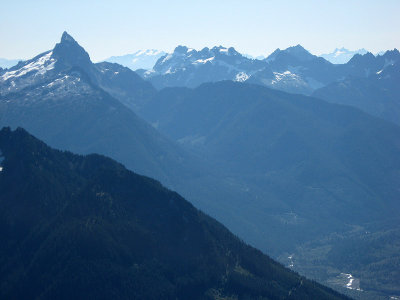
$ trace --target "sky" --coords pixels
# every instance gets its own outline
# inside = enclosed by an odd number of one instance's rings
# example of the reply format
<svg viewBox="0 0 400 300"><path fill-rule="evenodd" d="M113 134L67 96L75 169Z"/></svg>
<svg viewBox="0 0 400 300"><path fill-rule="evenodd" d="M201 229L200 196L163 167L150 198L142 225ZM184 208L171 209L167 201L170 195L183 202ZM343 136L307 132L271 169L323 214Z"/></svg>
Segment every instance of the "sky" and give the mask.
<svg viewBox="0 0 400 300"><path fill-rule="evenodd" d="M127 54L142 49L155 49L171 51L178 45L184 45L197 49L222 45L228 47L233 46L240 52L252 55L268 55L277 48L284 49L290 46L300 44L314 54L330 53L336 48L345 47L352 50L364 48L374 53L381 51L400 47L400 0L239 0L203 0L199 1L183 0L157 0L135 1L71 0L67 1L41 0L32 1L2 0L0 4L0 57L11 59L27 59L52 48L59 41L64 30L70 34L87 50L93 61L99 61L110 56Z"/></svg>

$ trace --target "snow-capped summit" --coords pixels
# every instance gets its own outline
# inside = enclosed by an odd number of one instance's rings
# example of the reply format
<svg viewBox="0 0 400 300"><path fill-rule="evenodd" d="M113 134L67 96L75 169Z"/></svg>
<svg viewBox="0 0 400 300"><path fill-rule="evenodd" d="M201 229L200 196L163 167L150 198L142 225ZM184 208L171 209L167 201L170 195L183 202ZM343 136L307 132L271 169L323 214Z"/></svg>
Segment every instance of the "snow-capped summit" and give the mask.
<svg viewBox="0 0 400 300"><path fill-rule="evenodd" d="M198 66L206 63L217 64L223 61L225 64L233 66L241 64L250 60L243 56L232 47L228 48L221 46L216 46L210 49L211 48L206 47L199 51L185 46L177 46L173 53L167 54L160 58L156 63L153 69L157 72L164 74L174 73L181 68L186 68L190 65Z"/></svg>
<svg viewBox="0 0 400 300"><path fill-rule="evenodd" d="M59 43L55 45L54 49L45 52L27 61L21 61L15 66L0 75L0 93L3 94L20 90L28 86L40 83L47 80L69 68L74 67L78 67L85 70L93 67L87 52L66 32L64 32Z"/></svg>
<svg viewBox="0 0 400 300"><path fill-rule="evenodd" d="M0 96L4 96L24 90L34 89L39 93L44 92L34 99L52 99L54 95L51 97L46 97L47 93L60 93L64 90L70 94L86 93L90 84L96 85L116 98L129 107L134 108L139 105L138 99L145 95L150 94L155 90L150 84L141 79L139 75L127 68L120 65L106 62L95 64L91 62L89 55L67 32L64 32L59 43L57 43L53 49L45 52L27 61L22 61L12 68L0 71Z"/></svg>
<svg viewBox="0 0 400 300"><path fill-rule="evenodd" d="M138 56L142 55L149 56L154 56L159 55L163 53L163 51L154 49L149 49L145 50L140 50L134 53L134 54Z"/></svg>
<svg viewBox="0 0 400 300"><path fill-rule="evenodd" d="M203 83L227 80L237 81L263 85L288 92L307 94L312 94L315 90L337 81L341 81L349 76L364 77L377 72L397 59L398 51L394 50L377 57L370 53L355 55L347 64L334 64L323 58L312 54L301 45L296 45L282 50L278 48L264 60L253 59L236 51L233 47L216 46L211 48L206 47L200 50L196 50L185 46L177 46L173 52L160 57L151 70L138 72L142 77L148 80L157 88L178 86L195 87ZM340 58L347 49L335 49L335 55ZM360 49L361 54L366 49Z"/></svg>
<svg viewBox="0 0 400 300"><path fill-rule="evenodd" d="M283 50L277 49L267 58L263 60L252 59L241 54L232 47L217 46L212 48L206 47L199 51L185 46L177 46L174 51L159 58L153 69L140 74L145 78L149 80L158 88L173 86L180 86L195 87L205 82L222 81L220 80L247 81L272 87L292 92L309 93L331 81L336 79L336 75L328 71L334 66L325 60L312 54L301 46L297 45Z"/></svg>
<svg viewBox="0 0 400 300"><path fill-rule="evenodd" d="M109 58L105 59L105 61L120 64L133 70L141 69L148 70L153 68L157 60L161 57L166 54L164 51L153 49L148 49L146 50L139 50L131 54L124 55L120 56L113 56Z"/></svg>
<svg viewBox="0 0 400 300"><path fill-rule="evenodd" d="M344 64L348 62L354 55L359 54L363 55L367 53L368 51L364 48L353 51L347 49L343 47L341 48L336 48L332 53L319 55L334 64Z"/></svg>
<svg viewBox="0 0 400 300"><path fill-rule="evenodd" d="M242 53L243 56L250 59L260 60L264 60L266 57L263 55L259 55L255 56L247 53Z"/></svg>

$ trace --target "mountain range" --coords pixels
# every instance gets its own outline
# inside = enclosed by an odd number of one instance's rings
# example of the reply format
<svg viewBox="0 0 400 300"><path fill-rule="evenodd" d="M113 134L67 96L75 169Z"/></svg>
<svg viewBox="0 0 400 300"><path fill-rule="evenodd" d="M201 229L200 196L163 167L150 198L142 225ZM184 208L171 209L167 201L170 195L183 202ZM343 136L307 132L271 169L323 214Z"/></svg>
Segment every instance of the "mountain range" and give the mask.
<svg viewBox="0 0 400 300"><path fill-rule="evenodd" d="M206 47L199 51L182 46L178 46L173 53L166 54L159 59L151 70L139 70L139 74L159 89L166 87L196 87L203 83L228 80L253 83L289 92L309 95L319 88L354 77L365 78L381 70L398 60L398 50L389 51L382 55L376 56L368 52L363 55L357 53L345 64L333 64L324 58L313 55L301 46L301 44L284 50L277 49L264 60L252 59L237 52L234 48L216 47L210 49Z"/></svg>
<svg viewBox="0 0 400 300"><path fill-rule="evenodd" d="M17 66L0 74L0 126L23 127L54 147L82 154L99 153L120 161L129 168L141 174L153 177L168 187L178 191L194 203L214 216L224 214L226 203L217 203L219 198L230 198L240 201L246 194L241 189L241 184L228 180L213 168L211 164L199 158L197 154L189 153L178 144L165 137L149 124L136 115L133 110L154 96L156 90L131 70L120 65L105 62L93 64L85 50L68 34L64 32L60 42L51 50L39 55L32 59L21 63Z"/></svg>
<svg viewBox="0 0 400 300"><path fill-rule="evenodd" d="M205 82L209 82L227 80L246 81L251 74L262 68L264 64L262 61L250 59L242 55L233 48L226 48L221 46L210 49L206 47L199 51L183 46L177 46L173 53L165 55L159 59L151 70L141 72L142 76L149 79L152 84L157 88L172 86L178 86L195 87Z"/></svg>
<svg viewBox="0 0 400 300"><path fill-rule="evenodd" d="M152 69L159 58L167 54L167 53L161 50L151 49L144 50L139 50L133 53L119 56L112 56L104 60L106 61L120 64L124 66L128 67L133 70L143 69L144 70L148 70ZM354 55L359 54L363 55L369 52L364 48L352 51L343 47L341 48L336 48L333 52L319 55L321 57L334 64L344 64L348 62ZM8 68L14 65L19 61L15 60L8 60L11 62L16 62L11 65L8 61L4 59L0 59L0 67ZM242 53L242 57L243 56L250 59L265 60L268 56L261 55L257 56ZM382 55L387 51L381 51L375 55Z"/></svg>
<svg viewBox="0 0 400 300"><path fill-rule="evenodd" d="M288 92L315 96L331 102L353 106L378 117L400 124L400 94L398 90L398 66L400 59L400 52L395 49L376 56L369 52L362 54L355 54L346 64L333 64L323 58L311 54L301 46L297 45L283 50L278 49L263 60L256 60L245 57L232 48L216 47L211 49L205 48L200 51L181 46L176 48L172 54L167 54L159 59L152 70L139 72L143 78L149 81L158 89L166 87L196 87L203 83L227 80L257 84Z"/></svg>
<svg viewBox="0 0 400 300"><path fill-rule="evenodd" d="M171 54L159 59L156 69L165 73L171 68L171 76L152 74L146 81L130 69L112 62L92 63L86 51L66 32L54 48L10 69L0 71L0 126L23 127L54 147L83 154L96 152L118 160L135 172L152 177L181 194L196 206L221 222L241 238L293 268L325 284L330 284L342 273L351 274L359 280L362 291L346 288L347 283L331 284L338 289L342 285L345 292L364 297L374 290L386 296L400 294L396 264L394 251L380 270L373 263L385 261L384 251L376 252L374 259L365 255L351 256L351 263L343 266L337 258L347 250L356 251L348 242L357 230L357 239L367 240L355 253L361 253L371 244L376 249L389 249L394 242L386 237L397 237L385 224L389 220L394 233L398 219L400 131L399 127L351 107L327 102L318 98L278 91L253 81L252 77L239 83L235 71L249 69L262 76L276 76L294 64L299 77L315 78L329 87L331 79L345 73L349 75L343 81L361 78L368 80L382 73L385 77L377 80L377 85L396 67L397 49L377 58L371 54L357 55L345 65L334 65L309 53L300 46L276 51L263 62L246 58L232 48L217 47L200 51L179 47ZM171 87L158 90L151 85L152 78L162 84L166 80L173 85L177 82L193 84L197 88ZM384 285L379 279L382 274L392 274ZM312 259L321 248L325 249L317 261ZM311 92L309 79L303 91ZM363 269L359 268L363 258L366 262ZM387 87L397 82L388 80ZM258 66L268 66L259 71ZM378 247L377 240L385 247ZM268 75L267 68L274 71ZM218 82L201 83L208 80ZM367 231L373 234L362 235ZM356 86L350 81L351 88Z"/></svg>

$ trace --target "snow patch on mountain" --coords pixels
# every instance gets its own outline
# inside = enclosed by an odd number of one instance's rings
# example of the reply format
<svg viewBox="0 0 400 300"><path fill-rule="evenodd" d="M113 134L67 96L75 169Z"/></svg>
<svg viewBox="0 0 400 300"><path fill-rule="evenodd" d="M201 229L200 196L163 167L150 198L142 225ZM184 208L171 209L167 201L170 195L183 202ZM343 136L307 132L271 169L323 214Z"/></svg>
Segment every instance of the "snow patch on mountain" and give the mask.
<svg viewBox="0 0 400 300"><path fill-rule="evenodd" d="M340 56L341 55L347 53L344 51L338 50L334 52L333 56L336 57Z"/></svg>
<svg viewBox="0 0 400 300"><path fill-rule="evenodd" d="M47 87L52 87L59 84L63 84L65 81L66 80L71 76L68 75L63 76L65 77L59 78L58 78L52 82L48 84L47 83ZM79 77L78 80L80 81Z"/></svg>
<svg viewBox="0 0 400 300"><path fill-rule="evenodd" d="M277 72L273 72L275 77L275 79L270 83L275 84L279 82L279 81L291 79L289 80L296 80L300 81L301 80L300 76L297 75L293 73L288 70L282 73Z"/></svg>
<svg viewBox="0 0 400 300"><path fill-rule="evenodd" d="M57 103L60 99L64 99L67 97L71 98L75 97L81 99L86 99L87 95L93 94L93 88L86 82L80 78L80 74L71 74L67 75L63 75L59 77L55 78L50 82L43 85L36 86L36 87L26 92L24 99L19 101L19 105L26 106L30 106L36 103L40 102Z"/></svg>
<svg viewBox="0 0 400 300"><path fill-rule="evenodd" d="M163 64L167 62L168 60L172 59L173 55L171 54L167 54L169 55L166 55L164 59L163 59L161 63Z"/></svg>
<svg viewBox="0 0 400 300"><path fill-rule="evenodd" d="M52 51L46 53L40 57L36 60L31 62L16 70L5 72L0 78L4 81L8 80L11 78L20 77L32 72L35 72L35 76L44 74L48 71L54 69L56 60L52 57Z"/></svg>
<svg viewBox="0 0 400 300"><path fill-rule="evenodd" d="M172 74L176 72L174 69L173 71L171 67L167 69L167 72L166 70L164 74Z"/></svg>
<svg viewBox="0 0 400 300"><path fill-rule="evenodd" d="M154 69L150 69L152 70L149 70L145 72L144 73L144 77L149 77L156 72Z"/></svg>
<svg viewBox="0 0 400 300"><path fill-rule="evenodd" d="M215 58L216 57L209 57L211 58L204 59L200 59L196 60L193 64L205 64L205 63L213 61Z"/></svg>
<svg viewBox="0 0 400 300"><path fill-rule="evenodd" d="M234 80L235 81L240 82L244 82L250 78L250 76L244 72L239 72L236 76Z"/></svg>
<svg viewBox="0 0 400 300"><path fill-rule="evenodd" d="M342 273L339 275L346 277L348 281L345 286L348 289L360 291L362 291L362 289L360 287L360 280L356 278L351 274L343 273Z"/></svg>

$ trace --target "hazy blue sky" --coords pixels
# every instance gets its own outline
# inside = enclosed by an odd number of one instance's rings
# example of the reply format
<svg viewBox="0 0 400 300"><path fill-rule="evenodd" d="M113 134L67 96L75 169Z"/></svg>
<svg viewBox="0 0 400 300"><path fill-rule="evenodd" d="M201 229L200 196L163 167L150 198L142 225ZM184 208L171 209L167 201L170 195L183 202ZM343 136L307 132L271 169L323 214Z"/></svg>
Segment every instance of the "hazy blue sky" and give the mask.
<svg viewBox="0 0 400 300"><path fill-rule="evenodd" d="M110 56L131 53L136 50L153 48L170 51L178 44L186 45L197 49L206 46L222 45L233 46L239 51L255 55L267 55L277 48L285 48L292 45L300 44L315 54L329 52L338 47L344 46L351 49L365 48L373 52L400 47L400 0L240 0L209 0L193 1L185 0L107 1L68 0L70 1L38 0L34 1L2 0L0 6L0 57L9 58L29 58L41 52L52 48L59 40L63 31L67 30L89 53L92 59L96 61Z"/></svg>

